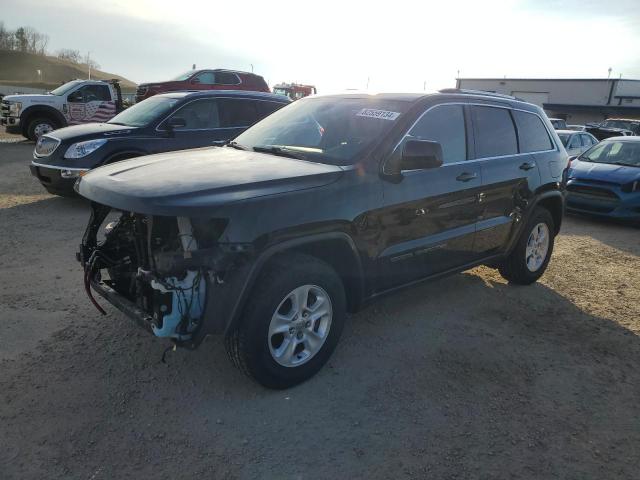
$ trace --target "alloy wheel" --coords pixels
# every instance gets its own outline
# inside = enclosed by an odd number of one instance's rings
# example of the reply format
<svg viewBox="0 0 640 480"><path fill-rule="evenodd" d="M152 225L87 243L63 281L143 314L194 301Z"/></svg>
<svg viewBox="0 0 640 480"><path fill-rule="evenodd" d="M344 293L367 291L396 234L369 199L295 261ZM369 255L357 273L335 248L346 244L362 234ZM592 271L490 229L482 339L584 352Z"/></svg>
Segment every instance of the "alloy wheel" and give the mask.
<svg viewBox="0 0 640 480"><path fill-rule="evenodd" d="M550 242L549 229L545 223L538 223L532 230L527 241L525 257L527 268L532 272L538 271L542 266L547 256Z"/></svg>
<svg viewBox="0 0 640 480"><path fill-rule="evenodd" d="M307 362L320 351L328 336L332 321L333 313L330 297L324 289L315 285L303 285L293 290L281 301L271 319L268 331L268 341L271 354L274 360L279 364L285 367L297 367Z"/></svg>

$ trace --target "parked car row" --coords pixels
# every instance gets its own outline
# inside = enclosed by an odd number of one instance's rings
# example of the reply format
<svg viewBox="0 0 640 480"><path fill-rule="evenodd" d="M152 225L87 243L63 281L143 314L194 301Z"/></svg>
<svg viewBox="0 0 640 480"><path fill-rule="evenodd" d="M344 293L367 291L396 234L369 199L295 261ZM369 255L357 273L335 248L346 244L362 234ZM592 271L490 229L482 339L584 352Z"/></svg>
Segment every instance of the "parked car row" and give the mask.
<svg viewBox="0 0 640 480"><path fill-rule="evenodd" d="M28 95L10 95L0 99L0 126L4 125L8 133L20 134L33 141L37 141L44 134L66 126L97 122L106 122L129 105L124 103L118 79L108 81L92 80L73 80L46 94ZM169 81L139 84L136 93L136 103L158 94L181 91L209 91L234 90L269 93L270 89L262 76L252 73L221 69L194 69L186 72ZM295 84L282 84L274 88L274 92L294 100L316 93L315 87Z"/></svg>
<svg viewBox="0 0 640 480"><path fill-rule="evenodd" d="M296 101L271 93L212 89L155 94L105 122L67 127L40 136L35 148L32 172L50 192L66 195L74 191L91 201L92 213L77 256L84 269L85 290L96 307L104 313L93 291L157 336L169 339L180 347L197 348L208 335L223 335L230 358L243 372L269 388L286 388L310 378L327 362L340 337L346 314L398 288L484 264L496 268L510 283L531 284L547 269L565 209L629 219L640 218L640 139L628 136L600 141L586 131L556 130L540 108L505 95L450 89L434 94L353 94L309 97ZM111 211L121 211L117 222L105 222Z"/></svg>

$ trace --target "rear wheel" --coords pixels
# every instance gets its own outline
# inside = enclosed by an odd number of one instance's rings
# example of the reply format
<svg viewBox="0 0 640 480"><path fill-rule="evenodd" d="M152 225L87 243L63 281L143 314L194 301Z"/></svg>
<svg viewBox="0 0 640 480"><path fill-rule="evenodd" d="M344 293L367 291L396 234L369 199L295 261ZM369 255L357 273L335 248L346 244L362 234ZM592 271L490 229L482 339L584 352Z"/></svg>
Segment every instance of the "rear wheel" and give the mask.
<svg viewBox="0 0 640 480"><path fill-rule="evenodd" d="M346 308L344 287L337 273L327 264L310 256L299 254L292 254L276 259L261 275L252 291L239 326L226 337L227 352L234 363L245 373L266 387L279 389L291 387L306 380L318 372L327 361L335 348L343 328Z"/></svg>
<svg viewBox="0 0 640 480"><path fill-rule="evenodd" d="M534 210L513 251L499 267L500 274L511 283L526 285L530 284L538 280L547 268L554 247L555 228L552 216L548 210L539 207Z"/></svg>
<svg viewBox="0 0 640 480"><path fill-rule="evenodd" d="M47 117L36 117L29 122L27 129L27 138L33 141L37 141L41 136L54 130L58 127L57 123L51 119Z"/></svg>

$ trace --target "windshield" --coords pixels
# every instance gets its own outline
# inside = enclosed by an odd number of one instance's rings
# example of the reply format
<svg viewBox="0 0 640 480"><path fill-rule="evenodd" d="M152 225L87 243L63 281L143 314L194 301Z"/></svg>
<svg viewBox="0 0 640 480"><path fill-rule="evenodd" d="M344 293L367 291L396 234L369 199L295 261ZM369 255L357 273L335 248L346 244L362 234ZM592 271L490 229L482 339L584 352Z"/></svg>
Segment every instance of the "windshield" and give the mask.
<svg viewBox="0 0 640 480"><path fill-rule="evenodd" d="M66 94L80 83L83 81L79 80L74 80L69 82L68 82L53 90L50 93L54 95L61 96Z"/></svg>
<svg viewBox="0 0 640 480"><path fill-rule="evenodd" d="M602 142L592 148L579 157L580 160L600 163L615 164L640 167L640 142Z"/></svg>
<svg viewBox="0 0 640 480"><path fill-rule="evenodd" d="M620 120L608 120L603 122L601 126L607 128L612 128L628 130L632 131L636 133L640 130L640 124L632 122Z"/></svg>
<svg viewBox="0 0 640 480"><path fill-rule="evenodd" d="M168 112L180 99L176 98L160 97L151 97L136 104L117 115L106 123L116 124L134 127L142 127L147 125L160 116Z"/></svg>
<svg viewBox="0 0 640 480"><path fill-rule="evenodd" d="M186 72L172 79L172 81L182 81L186 80L192 76L195 72L196 71L192 70Z"/></svg>
<svg viewBox="0 0 640 480"><path fill-rule="evenodd" d="M278 147L282 150L295 151L298 157L317 162L347 165L354 163L358 155L379 140L390 130L401 115L412 104L408 102L385 100L375 98L327 97L302 99L279 110L253 126L236 138L235 146L247 149L263 149L267 147Z"/></svg>
<svg viewBox="0 0 640 480"><path fill-rule="evenodd" d="M558 135L563 145L564 146L566 147L568 143L570 136L571 135L565 134L560 134Z"/></svg>

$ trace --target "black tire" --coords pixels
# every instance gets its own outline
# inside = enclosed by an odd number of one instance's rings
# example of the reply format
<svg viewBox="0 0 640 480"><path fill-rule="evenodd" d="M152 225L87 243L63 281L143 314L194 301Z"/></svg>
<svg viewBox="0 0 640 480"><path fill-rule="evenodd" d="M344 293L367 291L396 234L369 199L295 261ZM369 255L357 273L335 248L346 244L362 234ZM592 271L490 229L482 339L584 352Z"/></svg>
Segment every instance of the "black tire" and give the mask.
<svg viewBox="0 0 640 480"><path fill-rule="evenodd" d="M528 285L533 283L539 279L545 271L550 260L553 250L555 234L555 227L553 218L549 211L541 207L536 207L521 234L515 247L511 253L501 264L498 268L501 275L510 283L522 285ZM546 224L549 234L549 243L546 255L542 264L537 270L531 271L527 265L526 255L527 243L534 227L542 223Z"/></svg>
<svg viewBox="0 0 640 480"><path fill-rule="evenodd" d="M37 141L37 137L36 130L38 126L42 124L46 124L50 125L52 130L58 129L58 123L49 117L43 116L38 116L29 121L27 129L27 138L33 141Z"/></svg>
<svg viewBox="0 0 640 480"><path fill-rule="evenodd" d="M281 255L270 263L261 274L253 288L239 324L225 337L225 344L229 357L239 369L259 383L267 388L282 389L291 387L308 379L317 373L328 360L337 344L343 328L346 314L346 301L343 283L333 268L316 258L301 254L294 253ZM270 351L268 331L272 316L278 307L288 294L302 285L315 285L320 287L328 294L333 312L331 323L326 339L316 354L300 366L290 367L283 366L275 361Z"/></svg>

